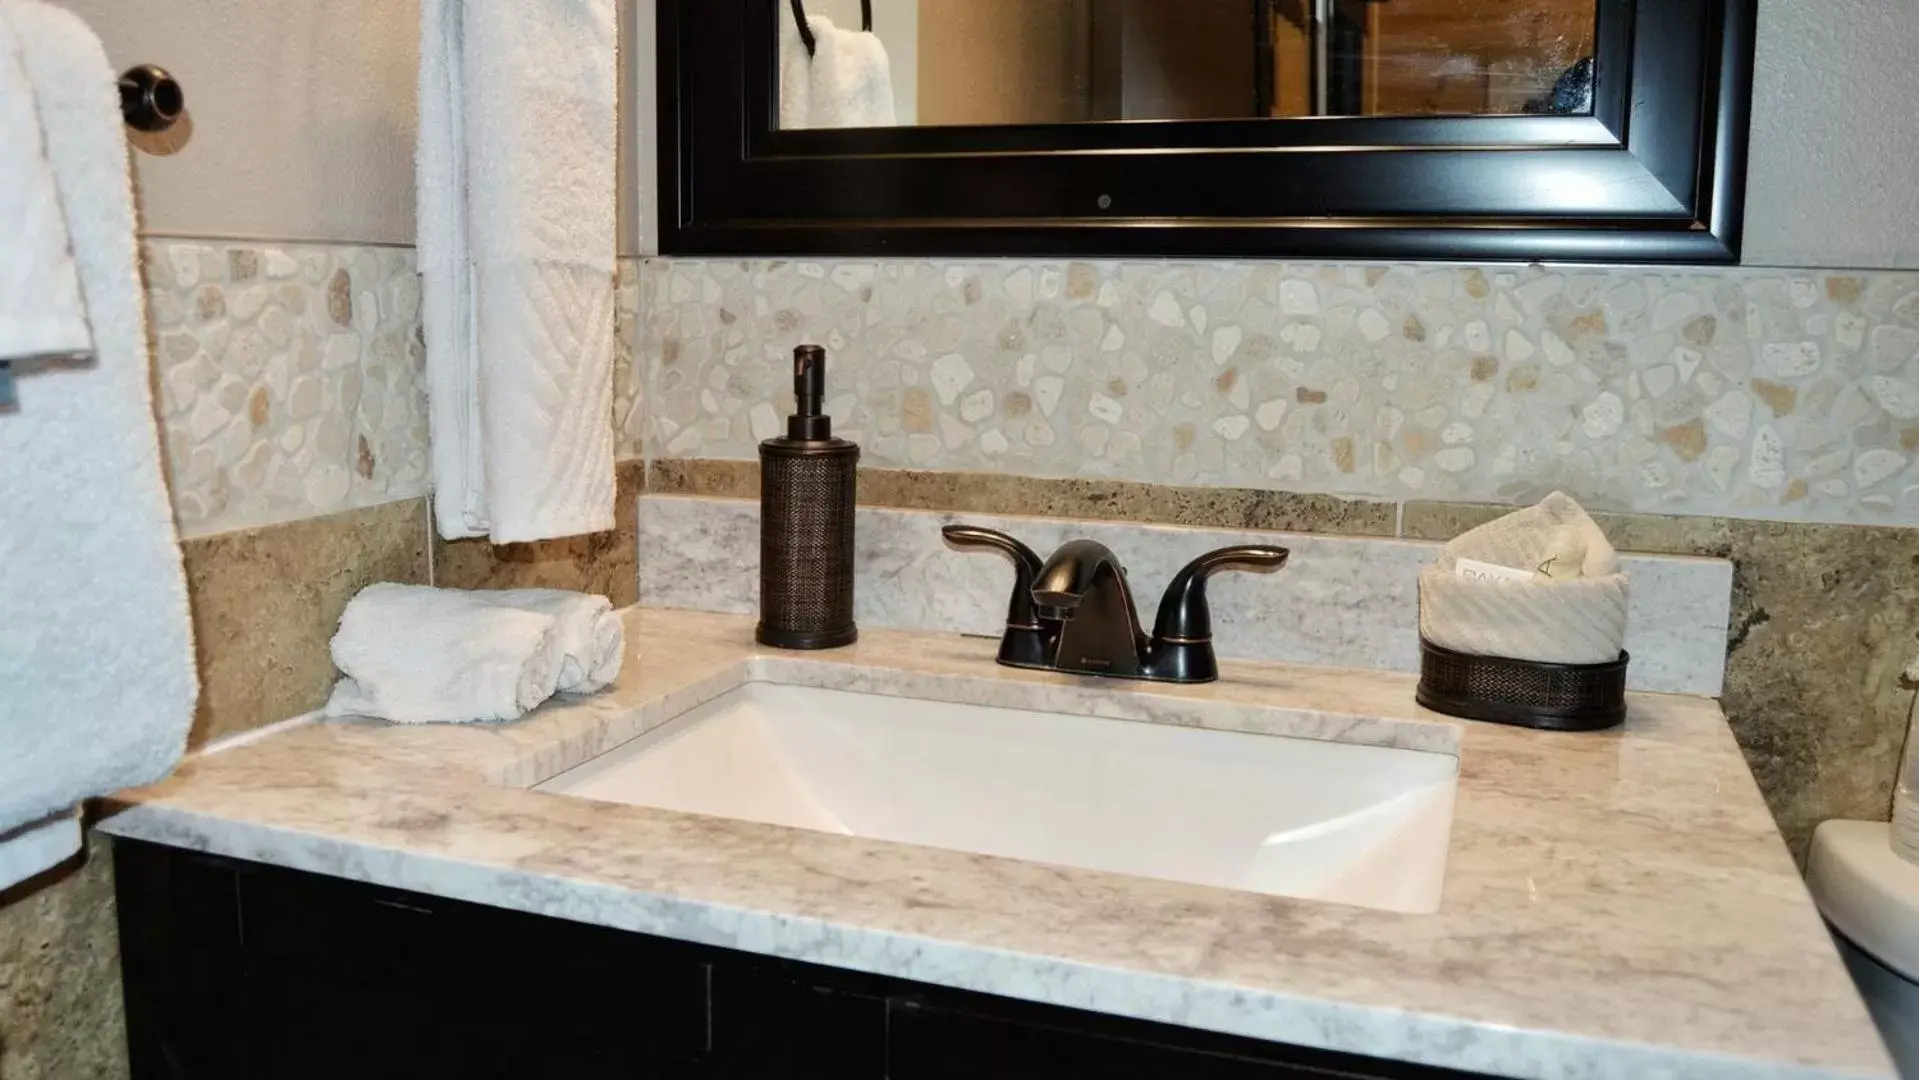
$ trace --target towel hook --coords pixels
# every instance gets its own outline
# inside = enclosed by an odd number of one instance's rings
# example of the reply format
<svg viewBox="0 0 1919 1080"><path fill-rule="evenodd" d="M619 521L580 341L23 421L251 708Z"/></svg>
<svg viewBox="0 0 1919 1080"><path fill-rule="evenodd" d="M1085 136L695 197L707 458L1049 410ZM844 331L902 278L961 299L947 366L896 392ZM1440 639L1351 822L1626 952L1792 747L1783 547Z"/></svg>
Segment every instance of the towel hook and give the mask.
<svg viewBox="0 0 1919 1080"><path fill-rule="evenodd" d="M790 4L800 38L810 56L816 55L817 43L816 38L808 22L802 0L790 0ZM862 32L871 33L873 28L872 0L861 0L862 24Z"/></svg>
<svg viewBox="0 0 1919 1080"><path fill-rule="evenodd" d="M163 132L174 126L185 112L184 92L179 82L166 70L155 65L143 64L129 69L120 76L118 82L122 112L126 124L142 132Z"/></svg>

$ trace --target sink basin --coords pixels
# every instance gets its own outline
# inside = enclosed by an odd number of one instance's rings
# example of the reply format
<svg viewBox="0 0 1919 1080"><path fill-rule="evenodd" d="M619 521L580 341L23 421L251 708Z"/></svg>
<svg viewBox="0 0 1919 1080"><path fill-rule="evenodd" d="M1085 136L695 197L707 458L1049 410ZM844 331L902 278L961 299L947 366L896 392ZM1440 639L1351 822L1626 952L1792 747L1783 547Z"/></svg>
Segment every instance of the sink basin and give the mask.
<svg viewBox="0 0 1919 1080"><path fill-rule="evenodd" d="M538 786L539 791L1090 869L1407 912L1431 912L1439 906L1458 762L1444 754L753 682L687 712L660 728Z"/></svg>

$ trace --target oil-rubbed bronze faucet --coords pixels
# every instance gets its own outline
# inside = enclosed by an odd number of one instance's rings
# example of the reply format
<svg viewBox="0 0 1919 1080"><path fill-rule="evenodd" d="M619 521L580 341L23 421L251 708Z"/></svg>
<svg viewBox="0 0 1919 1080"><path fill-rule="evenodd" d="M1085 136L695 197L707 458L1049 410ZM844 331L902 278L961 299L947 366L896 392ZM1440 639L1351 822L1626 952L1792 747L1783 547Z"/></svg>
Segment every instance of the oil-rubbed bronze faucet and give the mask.
<svg viewBox="0 0 1919 1080"><path fill-rule="evenodd" d="M1043 563L1029 546L1002 532L965 525L945 526L943 537L955 548L999 551L1013 560L1016 576L998 661L1004 665L1093 675L1183 683L1211 682L1219 676L1212 640L1206 583L1212 574L1228 570L1271 572L1284 565L1290 554L1285 548L1258 545L1227 547L1197 557L1177 574L1162 597L1151 638L1143 632L1123 566L1109 547L1088 539L1069 541Z"/></svg>

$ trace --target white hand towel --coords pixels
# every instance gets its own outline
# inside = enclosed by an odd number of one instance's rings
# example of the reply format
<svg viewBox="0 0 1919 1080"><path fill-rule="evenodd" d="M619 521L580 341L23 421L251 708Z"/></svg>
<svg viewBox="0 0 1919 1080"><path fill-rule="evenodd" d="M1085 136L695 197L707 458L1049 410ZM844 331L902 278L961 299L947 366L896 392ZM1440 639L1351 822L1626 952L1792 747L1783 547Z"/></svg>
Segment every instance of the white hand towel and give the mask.
<svg viewBox="0 0 1919 1080"><path fill-rule="evenodd" d="M127 153L113 71L97 38L71 13L31 0L0 0L0 16L19 42L65 220L96 354L94 364L45 371L19 384L20 411L0 415L0 608L9 622L0 642L0 832L63 813L79 800L160 779L179 761L198 692L188 604L177 539L160 465ZM78 844L77 830L65 830L60 843Z"/></svg>
<svg viewBox="0 0 1919 1080"><path fill-rule="evenodd" d="M441 534L448 538L488 535L498 544L604 531L614 527L613 407L617 33L614 0L517 0L511 4L426 0L422 5L418 221L436 510Z"/></svg>
<svg viewBox="0 0 1919 1080"><path fill-rule="evenodd" d="M516 720L554 694L561 665L558 625L552 616L495 604L481 593L392 584L373 584L350 600L331 644L333 660L343 674L324 710L329 717L363 716L410 724Z"/></svg>
<svg viewBox="0 0 1919 1080"><path fill-rule="evenodd" d="M78 806L70 808L42 820L0 834L0 886L11 886L49 870L70 858L79 850L83 842L81 822Z"/></svg>
<svg viewBox="0 0 1919 1080"><path fill-rule="evenodd" d="M808 23L816 37L816 49L811 60L810 127L828 128L888 127L896 124L889 58L882 42L874 33L838 28L825 16L809 16Z"/></svg>
<svg viewBox="0 0 1919 1080"><path fill-rule="evenodd" d="M1423 568L1419 578L1420 633L1430 642L1458 652L1550 663L1589 664L1616 661L1624 643L1630 587L1614 550L1598 526L1575 500L1557 491L1535 506L1518 511L1462 534L1446 546L1436 564ZM1491 581L1457 576L1455 570L1461 558L1532 573L1531 580Z"/></svg>
<svg viewBox="0 0 1919 1080"><path fill-rule="evenodd" d="M0 148L0 222L7 222L8 238L0 247L0 361L66 358L91 353L92 346L67 229L51 167L45 155L40 118L17 36L9 18L0 14Z"/></svg>
<svg viewBox="0 0 1919 1080"><path fill-rule="evenodd" d="M811 86L812 82L812 59L800 34L790 3L780 2L778 6L780 23L779 54L780 76L778 117L781 130L805 129L812 126Z"/></svg>
<svg viewBox="0 0 1919 1080"><path fill-rule="evenodd" d="M556 620L557 648L561 656L557 691L572 694L591 694L614 682L622 668L624 649L624 628L607 597L554 589L520 589L482 592L477 594L499 605L550 616Z"/></svg>

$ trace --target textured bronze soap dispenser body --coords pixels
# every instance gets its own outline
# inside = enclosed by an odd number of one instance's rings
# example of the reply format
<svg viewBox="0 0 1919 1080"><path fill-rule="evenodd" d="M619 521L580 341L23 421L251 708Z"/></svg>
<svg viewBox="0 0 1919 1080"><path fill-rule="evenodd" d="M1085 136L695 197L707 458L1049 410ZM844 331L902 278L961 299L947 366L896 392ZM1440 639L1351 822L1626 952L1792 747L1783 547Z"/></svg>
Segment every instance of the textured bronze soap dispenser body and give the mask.
<svg viewBox="0 0 1919 1080"><path fill-rule="evenodd" d="M854 617L855 525L858 445L831 435L830 420L820 414L825 354L816 346L802 346L795 352L795 380L798 412L789 419L788 434L761 443L761 508L760 619L755 636L762 644L791 649L827 649L851 644L859 637Z"/></svg>

